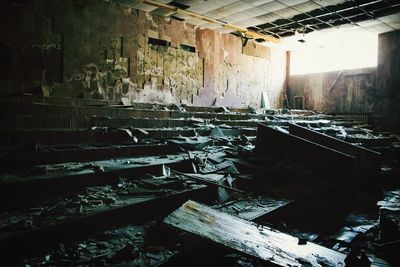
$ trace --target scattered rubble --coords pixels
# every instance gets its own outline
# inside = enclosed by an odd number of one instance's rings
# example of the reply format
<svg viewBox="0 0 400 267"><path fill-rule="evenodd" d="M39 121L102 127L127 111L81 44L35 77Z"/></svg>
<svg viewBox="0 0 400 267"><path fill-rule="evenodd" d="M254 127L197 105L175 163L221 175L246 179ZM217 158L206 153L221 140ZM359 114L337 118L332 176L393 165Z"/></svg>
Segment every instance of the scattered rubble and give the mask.
<svg viewBox="0 0 400 267"><path fill-rule="evenodd" d="M221 107L205 108L175 105L153 105L137 104L98 110L93 107L70 110L67 122L78 127L67 132L60 121L59 129L47 127L55 121L48 118L48 107L39 106L35 112L43 117L43 130L39 133L26 128L26 134L31 134L34 141L27 146L10 136L7 130L2 140L3 178L0 189L0 248L4 252L4 262L19 266L58 265L79 266L108 265L151 266L207 265L214 255L215 263L221 266L262 266L265 262L285 266L344 266L349 263L371 262L372 266L388 266L398 263L399 234L398 151L398 136L392 133L376 133L362 124L311 111L289 110L256 110ZM355 214L350 194L354 190L359 198L380 206L364 212L365 216ZM203 245L198 236L208 239L211 243ZM26 168L19 168L21 160L28 163ZM17 143L25 149L13 148ZM170 225L179 232L171 232ZM384 197L378 194L384 189ZM192 260L202 258L197 263Z"/></svg>

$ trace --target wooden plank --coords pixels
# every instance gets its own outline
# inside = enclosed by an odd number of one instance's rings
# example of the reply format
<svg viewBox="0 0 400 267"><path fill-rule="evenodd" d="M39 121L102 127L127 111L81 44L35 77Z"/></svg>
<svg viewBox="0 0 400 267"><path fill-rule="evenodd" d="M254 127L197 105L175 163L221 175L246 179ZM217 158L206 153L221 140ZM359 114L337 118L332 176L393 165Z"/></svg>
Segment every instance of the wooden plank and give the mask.
<svg viewBox="0 0 400 267"><path fill-rule="evenodd" d="M310 242L303 245L298 245L298 238L285 234L264 226L257 225L253 223L213 209L205 205L189 200L178 209L165 218L163 222L167 225L198 236L207 240L215 242L220 245L259 259L263 261L281 266L301 266L305 263L310 263L310 266L345 266L344 260L346 255ZM378 266L373 263L372 266Z"/></svg>

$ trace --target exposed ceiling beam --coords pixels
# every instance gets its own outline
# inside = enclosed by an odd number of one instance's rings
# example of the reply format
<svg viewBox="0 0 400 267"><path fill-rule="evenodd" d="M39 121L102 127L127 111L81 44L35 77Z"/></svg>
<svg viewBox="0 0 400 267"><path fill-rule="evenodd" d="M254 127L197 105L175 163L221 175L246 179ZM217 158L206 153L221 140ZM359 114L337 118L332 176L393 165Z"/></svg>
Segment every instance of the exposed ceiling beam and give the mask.
<svg viewBox="0 0 400 267"><path fill-rule="evenodd" d="M258 39L262 39L269 42L278 43L281 41L277 38L249 30L246 28L241 27L221 21L205 16L192 12L169 5L150 0L144 0L143 3L157 7L166 10L170 12L192 17L211 23L217 24L222 26L225 28L244 34L245 37L250 38Z"/></svg>
<svg viewBox="0 0 400 267"><path fill-rule="evenodd" d="M275 0L280 3L298 12L298 14L290 18L286 18L282 17L274 21L251 27L277 35L283 38L294 34L297 29L305 29L305 33L315 30L322 30L328 28L335 28L345 24L351 24L369 31L368 27L364 27L358 24L360 22L372 19L379 20L379 17L395 13L400 11L400 3L393 0L350 0L340 4L328 6L323 5L314 0L308 1L318 6L319 8L307 12L303 12L294 7L290 7L279 0ZM389 24L381 22L394 30L395 28ZM308 26L305 28L304 25Z"/></svg>

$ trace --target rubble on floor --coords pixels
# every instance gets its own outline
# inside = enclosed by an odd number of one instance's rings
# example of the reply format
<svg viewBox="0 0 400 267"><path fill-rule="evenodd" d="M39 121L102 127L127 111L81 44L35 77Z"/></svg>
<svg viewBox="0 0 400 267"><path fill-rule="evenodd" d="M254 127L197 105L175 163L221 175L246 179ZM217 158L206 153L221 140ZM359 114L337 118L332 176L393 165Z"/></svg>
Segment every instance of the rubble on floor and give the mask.
<svg viewBox="0 0 400 267"><path fill-rule="evenodd" d="M149 236L154 234L152 231L157 222L149 221L144 224L132 225L131 224L121 227L112 228L103 232L94 233L85 239L64 243L60 243L48 250L44 256L25 259L24 266L37 266L46 265L53 266L57 265L80 266L85 266L94 263L105 266L109 265L148 266L158 266L166 262L178 253L179 248L172 245L166 247L151 240L153 244L149 243Z"/></svg>
<svg viewBox="0 0 400 267"><path fill-rule="evenodd" d="M284 266L332 266L370 262L377 266L394 266L398 263L399 233L399 138L395 133L375 133L369 125L353 121L348 117L322 114L303 110L256 110L248 108L200 107L136 103L122 106L115 103L92 104L86 100L76 100L77 106L70 106L65 100L55 98L31 99L25 96L22 101L0 100L3 122L1 127L0 232L0 247L5 265L30 266L122 266L200 266L209 265L232 266L262 266L266 262ZM199 240L199 235L210 240L212 245ZM171 231L170 226L179 231Z"/></svg>

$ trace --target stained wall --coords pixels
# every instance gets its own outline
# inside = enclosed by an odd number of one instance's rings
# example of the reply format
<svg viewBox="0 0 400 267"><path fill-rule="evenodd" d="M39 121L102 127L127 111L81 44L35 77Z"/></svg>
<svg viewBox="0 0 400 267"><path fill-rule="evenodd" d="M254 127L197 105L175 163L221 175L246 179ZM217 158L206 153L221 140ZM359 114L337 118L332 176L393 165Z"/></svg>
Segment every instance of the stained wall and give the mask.
<svg viewBox="0 0 400 267"><path fill-rule="evenodd" d="M88 0L59 1L51 0L36 0L34 1L9 1L1 11L2 38L0 42L1 70L0 82L2 94L15 94L23 92L49 96L115 100L124 99L125 103L133 102L182 103L192 105L204 105L251 106L260 107L262 91L272 108L281 106L285 77L285 53L278 48L270 48L251 41L243 49L242 40L235 36L197 27L175 19L162 17L126 7L110 1Z"/></svg>

